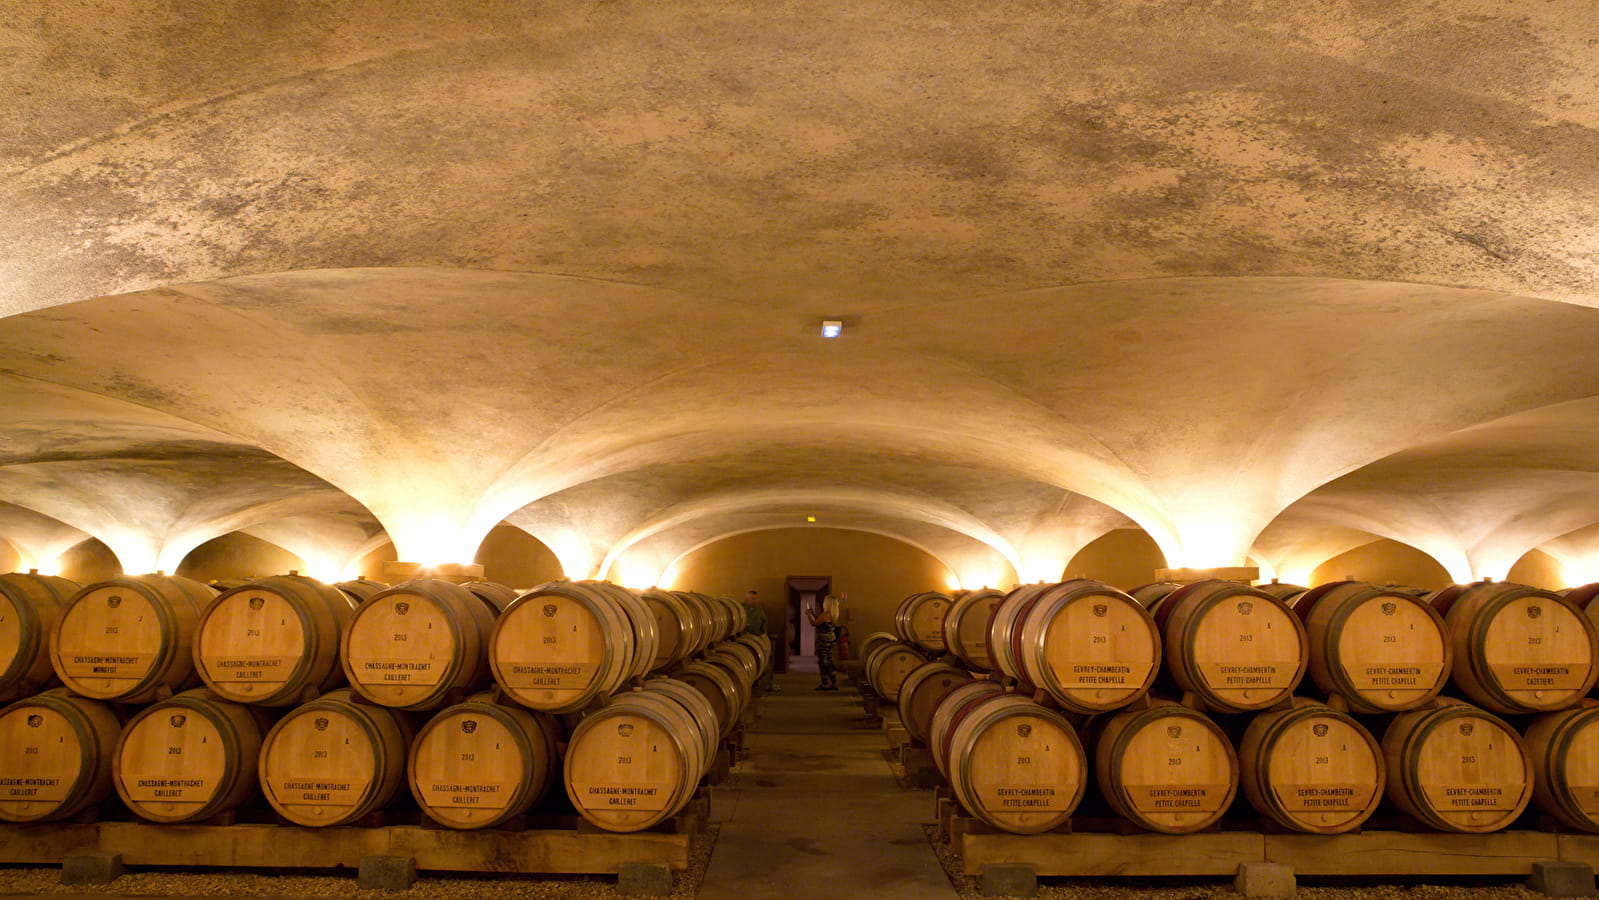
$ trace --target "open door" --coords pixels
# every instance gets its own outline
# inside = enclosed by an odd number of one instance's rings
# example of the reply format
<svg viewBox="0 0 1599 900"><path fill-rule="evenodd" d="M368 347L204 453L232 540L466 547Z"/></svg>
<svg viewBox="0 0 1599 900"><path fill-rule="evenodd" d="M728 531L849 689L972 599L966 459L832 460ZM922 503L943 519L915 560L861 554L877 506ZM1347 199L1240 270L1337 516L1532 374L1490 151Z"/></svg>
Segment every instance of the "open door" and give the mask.
<svg viewBox="0 0 1599 900"><path fill-rule="evenodd" d="M787 607L778 661L777 672L787 672L790 668L790 659L796 657L807 660L799 666L808 671L815 671L814 627L804 612L831 592L831 576L790 576L786 579Z"/></svg>

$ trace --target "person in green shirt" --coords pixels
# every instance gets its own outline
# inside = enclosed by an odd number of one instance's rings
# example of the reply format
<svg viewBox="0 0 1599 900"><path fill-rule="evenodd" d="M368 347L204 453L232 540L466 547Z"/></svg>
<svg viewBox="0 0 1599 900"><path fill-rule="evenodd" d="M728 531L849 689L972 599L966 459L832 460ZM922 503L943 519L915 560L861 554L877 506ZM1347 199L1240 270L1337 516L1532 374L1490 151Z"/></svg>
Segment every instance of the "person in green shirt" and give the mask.
<svg viewBox="0 0 1599 900"><path fill-rule="evenodd" d="M746 633L767 636L767 616L765 610L759 603L757 591L752 589L747 591L745 599L746 611ZM760 685L764 690L774 693L779 691L774 679L775 667L769 667L761 680Z"/></svg>

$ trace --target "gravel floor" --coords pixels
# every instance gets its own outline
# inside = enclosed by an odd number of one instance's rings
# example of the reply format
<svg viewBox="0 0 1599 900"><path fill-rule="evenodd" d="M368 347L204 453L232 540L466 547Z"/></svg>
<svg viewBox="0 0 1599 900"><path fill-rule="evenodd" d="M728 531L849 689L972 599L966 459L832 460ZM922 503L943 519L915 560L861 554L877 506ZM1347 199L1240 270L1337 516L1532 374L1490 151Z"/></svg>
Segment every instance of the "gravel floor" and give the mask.
<svg viewBox="0 0 1599 900"><path fill-rule="evenodd" d="M61 886L59 867L29 868L0 867L0 896L65 894L101 896L184 897L402 897L406 900L532 898L550 900L621 900L614 876L537 877L507 874L493 877L434 875L420 878L408 892L391 895L358 889L354 870L339 875L270 873L259 870L224 869L192 870L142 870L123 875L110 885ZM704 877L720 826L712 824L694 850L689 869L675 876L672 900L690 900L696 896Z"/></svg>

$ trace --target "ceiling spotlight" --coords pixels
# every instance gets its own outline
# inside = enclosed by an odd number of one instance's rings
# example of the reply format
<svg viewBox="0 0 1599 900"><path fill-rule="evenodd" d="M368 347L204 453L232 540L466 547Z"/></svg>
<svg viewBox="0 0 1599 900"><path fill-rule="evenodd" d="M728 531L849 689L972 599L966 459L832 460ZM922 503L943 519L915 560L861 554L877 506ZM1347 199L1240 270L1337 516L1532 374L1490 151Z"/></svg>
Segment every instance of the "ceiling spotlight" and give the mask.
<svg viewBox="0 0 1599 900"><path fill-rule="evenodd" d="M816 516L807 516L806 520L808 523L812 523L816 522Z"/></svg>
<svg viewBox="0 0 1599 900"><path fill-rule="evenodd" d="M821 337L830 339L839 337L842 332L843 322L834 320L822 321L821 330Z"/></svg>

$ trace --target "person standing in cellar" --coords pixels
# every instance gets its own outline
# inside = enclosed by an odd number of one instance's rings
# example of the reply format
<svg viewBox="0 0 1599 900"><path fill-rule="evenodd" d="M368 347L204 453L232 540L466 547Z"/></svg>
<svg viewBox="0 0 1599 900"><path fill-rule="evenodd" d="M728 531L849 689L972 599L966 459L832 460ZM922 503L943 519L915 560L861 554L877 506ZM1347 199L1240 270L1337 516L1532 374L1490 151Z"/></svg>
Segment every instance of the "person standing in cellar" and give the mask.
<svg viewBox="0 0 1599 900"><path fill-rule="evenodd" d="M834 669L834 657L838 639L838 628L835 622L838 600L834 595L828 595L819 607L815 605L807 613L811 622L815 629L815 645L820 683L814 690L838 690Z"/></svg>

